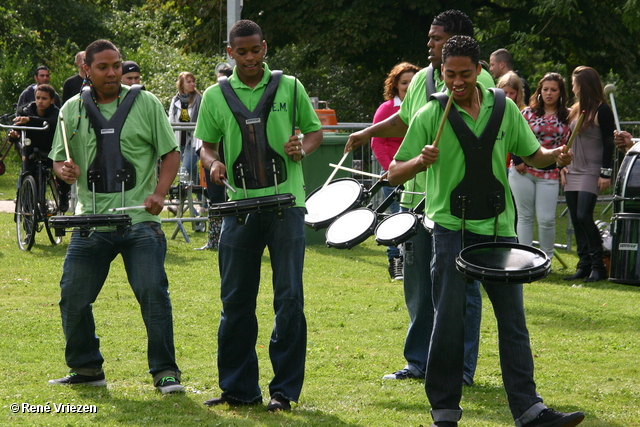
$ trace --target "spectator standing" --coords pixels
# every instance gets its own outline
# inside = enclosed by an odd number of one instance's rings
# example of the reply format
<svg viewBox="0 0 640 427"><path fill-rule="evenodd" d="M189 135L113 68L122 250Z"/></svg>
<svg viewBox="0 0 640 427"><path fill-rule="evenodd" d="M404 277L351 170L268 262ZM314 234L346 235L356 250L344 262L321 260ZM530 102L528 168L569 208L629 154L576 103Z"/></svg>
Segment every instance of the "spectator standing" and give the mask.
<svg viewBox="0 0 640 427"><path fill-rule="evenodd" d="M76 54L75 59L75 63L78 68L78 73L64 81L63 92L62 102L63 104L69 99L80 92L85 82L86 74L84 70L84 66L85 52L81 51Z"/></svg>
<svg viewBox="0 0 640 427"><path fill-rule="evenodd" d="M141 73L139 65L133 61L124 61L122 64L122 76L121 81L122 83L130 86L134 84L140 84L141 78Z"/></svg>
<svg viewBox="0 0 640 427"><path fill-rule="evenodd" d="M524 92L524 103L528 105L530 97L530 87L527 81L522 77L518 71L514 70L514 63L512 55L507 49L502 48L493 52L490 57L489 69L493 77L497 80L501 78L505 74L510 71L514 72L521 78Z"/></svg>
<svg viewBox="0 0 640 427"><path fill-rule="evenodd" d="M386 119L400 110L400 106L406 94L409 85L413 77L420 69L416 66L406 62L402 62L393 67L384 82L384 96L385 102L378 107L373 119L373 124L377 123ZM398 137L388 137L386 138L374 137L371 140L371 147L376 158L382 167L383 173L387 171L390 163L398 148L402 142L402 138ZM403 276L402 259L400 253L400 249L396 246L387 246L388 270L392 280L402 280ZM385 199L394 191L394 187L383 187L382 189ZM400 209L399 203L395 200L390 207L391 213L397 213Z"/></svg>
<svg viewBox="0 0 640 427"><path fill-rule="evenodd" d="M520 244L533 245L534 217L537 219L540 248L550 259L554 256L555 233L555 218L559 187L559 171L555 163L544 168L535 168L527 165L519 157L520 163L512 162L509 174L509 182L516 205L517 213L517 235ZM552 149L566 145L570 134L569 113L567 106L567 95L564 80L560 74L548 73L539 81L530 106L525 108L522 113L542 147Z"/></svg>
<svg viewBox="0 0 640 427"><path fill-rule="evenodd" d="M564 278L566 280L583 279L587 282L607 279L607 271L604 264L602 238L593 218L593 214L597 200L598 193L606 190L611 185L615 123L612 110L606 102L602 83L598 72L591 67L579 66L572 72L572 85L577 101L573 104L569 119L574 124L577 120L581 111L585 112L584 121L574 140L571 150L574 154L573 164L561 170L562 185L564 186L567 205L574 228L579 260L575 274Z"/></svg>

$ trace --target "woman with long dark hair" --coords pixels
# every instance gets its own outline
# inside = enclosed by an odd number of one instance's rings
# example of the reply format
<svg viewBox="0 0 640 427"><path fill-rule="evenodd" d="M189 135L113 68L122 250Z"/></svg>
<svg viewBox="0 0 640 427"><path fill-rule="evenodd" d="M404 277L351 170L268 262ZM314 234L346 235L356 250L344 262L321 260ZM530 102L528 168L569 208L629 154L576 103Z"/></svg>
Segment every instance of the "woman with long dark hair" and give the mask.
<svg viewBox="0 0 640 427"><path fill-rule="evenodd" d="M590 67L578 66L572 74L573 91L577 98L568 119L573 123L577 121L581 111L585 112L584 120L571 148L574 155L572 163L561 171L561 177L565 192L567 204L575 232L579 260L576 273L564 279L571 280L583 278L588 282L607 279L607 273L603 260L602 240L598 229L594 222L593 215L598 193L606 190L610 185L615 123L612 110L606 102L602 83L598 72Z"/></svg>
<svg viewBox="0 0 640 427"><path fill-rule="evenodd" d="M541 169L530 167L523 162L519 164L513 162L509 174L509 182L515 201L517 209L517 233L520 244L531 245L533 241L534 215L537 219L540 248L549 258L553 257L555 240L555 217L559 186L559 170L555 164ZM569 119L569 111L567 107L567 96L564 80L559 73L548 73L539 82L529 107L524 108L522 113L543 148L553 149L566 144L570 134Z"/></svg>

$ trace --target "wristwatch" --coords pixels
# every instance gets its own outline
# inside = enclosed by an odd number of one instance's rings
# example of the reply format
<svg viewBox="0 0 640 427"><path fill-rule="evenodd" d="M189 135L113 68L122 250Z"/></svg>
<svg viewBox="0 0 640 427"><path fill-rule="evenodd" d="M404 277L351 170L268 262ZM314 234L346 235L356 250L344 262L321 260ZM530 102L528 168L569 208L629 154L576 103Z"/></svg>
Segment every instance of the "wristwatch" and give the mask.
<svg viewBox="0 0 640 427"><path fill-rule="evenodd" d="M600 176L603 178L610 178L612 174L612 169L610 168L606 168L602 167L600 171Z"/></svg>

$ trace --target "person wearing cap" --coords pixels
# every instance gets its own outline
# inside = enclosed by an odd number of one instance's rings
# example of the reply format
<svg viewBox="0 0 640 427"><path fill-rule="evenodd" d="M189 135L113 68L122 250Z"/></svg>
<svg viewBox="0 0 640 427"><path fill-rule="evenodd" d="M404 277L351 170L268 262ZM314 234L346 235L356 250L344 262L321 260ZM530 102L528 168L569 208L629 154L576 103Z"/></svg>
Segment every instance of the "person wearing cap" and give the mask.
<svg viewBox="0 0 640 427"><path fill-rule="evenodd" d="M121 83L125 84L130 86L134 84L140 84L141 77L139 65L133 61L123 61L122 64L122 74Z"/></svg>

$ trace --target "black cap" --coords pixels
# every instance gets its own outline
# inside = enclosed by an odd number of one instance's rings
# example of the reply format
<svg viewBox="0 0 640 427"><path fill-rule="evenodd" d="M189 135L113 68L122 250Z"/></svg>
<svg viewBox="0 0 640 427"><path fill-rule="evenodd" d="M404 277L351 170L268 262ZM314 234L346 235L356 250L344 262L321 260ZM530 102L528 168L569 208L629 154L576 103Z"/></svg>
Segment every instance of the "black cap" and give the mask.
<svg viewBox="0 0 640 427"><path fill-rule="evenodd" d="M122 73L123 75L131 72L136 72L140 73L140 68L136 62L132 61L124 61L122 64Z"/></svg>

